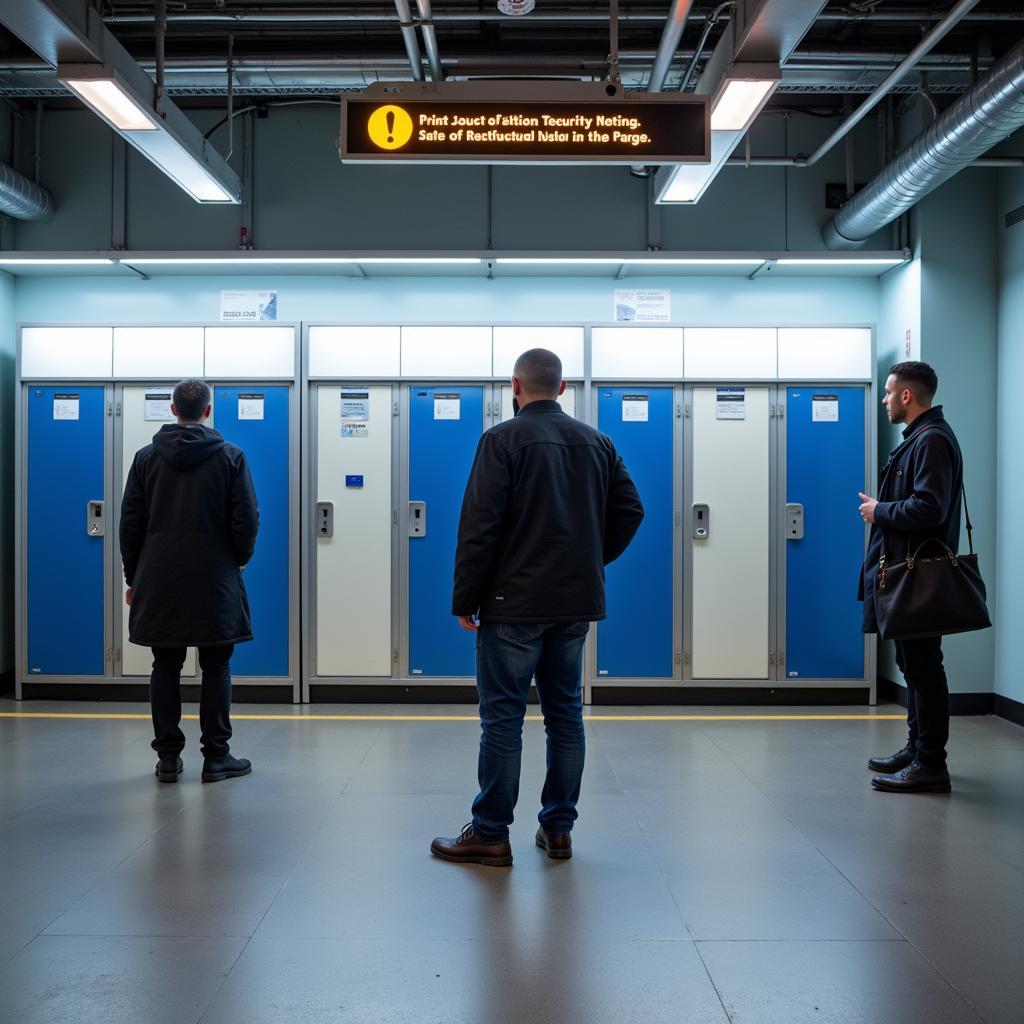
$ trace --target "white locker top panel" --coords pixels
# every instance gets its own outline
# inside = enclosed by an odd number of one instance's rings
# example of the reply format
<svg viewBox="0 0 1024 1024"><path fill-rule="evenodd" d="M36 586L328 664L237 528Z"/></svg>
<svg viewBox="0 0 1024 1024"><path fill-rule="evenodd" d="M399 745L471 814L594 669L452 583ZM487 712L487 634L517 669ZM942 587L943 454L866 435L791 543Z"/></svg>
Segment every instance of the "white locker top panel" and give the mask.
<svg viewBox="0 0 1024 1024"><path fill-rule="evenodd" d="M779 378L787 380L869 380L873 377L871 329L867 328L779 328Z"/></svg>
<svg viewBox="0 0 1024 1024"><path fill-rule="evenodd" d="M533 348L545 348L556 353L562 361L564 378L584 378L584 328L571 326L498 326L493 329L493 374L497 377L510 377L516 360L523 352Z"/></svg>
<svg viewBox="0 0 1024 1024"><path fill-rule="evenodd" d="M285 326L267 327L239 327L209 327L205 329L205 376L215 378L293 378L295 374L295 328Z"/></svg>
<svg viewBox="0 0 1024 1024"><path fill-rule="evenodd" d="M204 372L204 328L200 327L114 327L114 341L113 376L123 378L203 377Z"/></svg>
<svg viewBox="0 0 1024 1024"><path fill-rule="evenodd" d="M24 379L49 378L110 378L113 360L113 330L109 327L27 327L22 329L21 374Z"/></svg>
<svg viewBox="0 0 1024 1024"><path fill-rule="evenodd" d="M777 333L775 328L703 328L685 328L685 376L690 379L775 380L778 372Z"/></svg>
<svg viewBox="0 0 1024 1024"><path fill-rule="evenodd" d="M402 328L401 375L406 378L423 377L438 377L459 378L488 377L492 376L492 328L488 326L463 326L411 326Z"/></svg>
<svg viewBox="0 0 1024 1024"><path fill-rule="evenodd" d="M401 328L396 325L334 325L328 326L313 326L309 328L308 362L310 377L364 378L369 377L396 377L400 375L401 359Z"/></svg>
<svg viewBox="0 0 1024 1024"><path fill-rule="evenodd" d="M596 379L680 379L683 375L683 328L632 327L595 327L592 331L592 376Z"/></svg>

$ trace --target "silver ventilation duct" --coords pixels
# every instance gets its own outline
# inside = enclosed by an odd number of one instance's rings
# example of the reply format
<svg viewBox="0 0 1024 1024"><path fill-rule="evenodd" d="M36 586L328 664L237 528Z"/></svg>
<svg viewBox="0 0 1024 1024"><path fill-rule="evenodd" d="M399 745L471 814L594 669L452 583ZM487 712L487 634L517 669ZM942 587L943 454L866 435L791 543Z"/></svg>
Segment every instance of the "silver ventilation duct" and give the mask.
<svg viewBox="0 0 1024 1024"><path fill-rule="evenodd" d="M5 164L0 163L0 212L14 218L27 221L40 221L50 216L54 208L53 200L47 191Z"/></svg>
<svg viewBox="0 0 1024 1024"><path fill-rule="evenodd" d="M1024 124L1024 41L1021 41L993 66L989 74L941 115L933 124L863 189L855 195L823 229L822 237L829 249L854 249Z"/></svg>

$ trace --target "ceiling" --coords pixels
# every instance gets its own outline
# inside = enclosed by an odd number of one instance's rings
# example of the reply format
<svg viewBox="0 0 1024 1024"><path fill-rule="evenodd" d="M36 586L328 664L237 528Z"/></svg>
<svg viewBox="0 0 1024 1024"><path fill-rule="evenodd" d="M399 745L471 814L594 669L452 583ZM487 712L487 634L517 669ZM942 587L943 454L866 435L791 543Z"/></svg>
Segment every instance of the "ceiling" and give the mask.
<svg viewBox="0 0 1024 1024"><path fill-rule="evenodd" d="M180 107L220 106L227 89L227 58L231 36L236 104L250 96L256 103L330 97L363 89L370 82L411 78L394 5L378 0L257 3L240 0L167 0L166 73L168 91ZM609 7L582 0L538 0L534 12L521 18L502 15L492 0L437 0L433 10L439 51L446 79L525 78L601 79L608 75ZM782 83L770 104L776 108L837 113L852 95L870 93L954 3L906 3L896 0L828 3L783 67ZM1024 7L1019 0L983 0L895 90L896 94L924 91L938 110L947 104L1024 35ZM619 0L618 30L621 79L628 89L645 89L670 5L646 0ZM15 37L0 27L0 94L16 103L41 101L52 107L76 105L48 66ZM689 66L696 58L690 89L728 22L729 8L695 0L665 87L677 90ZM142 66L153 72L156 51L153 0L99 0L104 23ZM720 16L707 25L716 8Z"/></svg>

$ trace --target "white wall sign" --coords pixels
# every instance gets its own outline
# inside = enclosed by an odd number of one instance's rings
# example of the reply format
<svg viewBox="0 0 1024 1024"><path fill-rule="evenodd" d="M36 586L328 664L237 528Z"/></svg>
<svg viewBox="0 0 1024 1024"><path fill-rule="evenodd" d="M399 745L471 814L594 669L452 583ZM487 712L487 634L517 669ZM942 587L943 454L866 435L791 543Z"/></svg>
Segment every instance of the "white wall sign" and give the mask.
<svg viewBox="0 0 1024 1024"><path fill-rule="evenodd" d="M369 423L364 421L348 420L342 419L341 424L341 436L348 438L368 438L368 431Z"/></svg>
<svg viewBox="0 0 1024 1024"><path fill-rule="evenodd" d="M812 422L839 422L839 402L838 395L814 394L812 398Z"/></svg>
<svg viewBox="0 0 1024 1024"><path fill-rule="evenodd" d="M264 322L277 320L277 291L231 291L221 290L221 321L232 322Z"/></svg>
<svg viewBox="0 0 1024 1024"><path fill-rule="evenodd" d="M434 402L434 420L459 420L461 416L461 395L457 393L435 393Z"/></svg>
<svg viewBox="0 0 1024 1024"><path fill-rule="evenodd" d="M263 393L240 393L238 397L238 421L249 420L264 420L265 397Z"/></svg>
<svg viewBox="0 0 1024 1024"><path fill-rule="evenodd" d="M146 391L144 395L144 422L173 422L175 418L171 410L173 393L169 391Z"/></svg>
<svg viewBox="0 0 1024 1024"><path fill-rule="evenodd" d="M78 393L58 393L54 394L53 415L53 420L79 420L80 398Z"/></svg>
<svg viewBox="0 0 1024 1024"><path fill-rule="evenodd" d="M614 289L614 321L619 322L652 323L664 323L671 321L671 291L667 289L630 290Z"/></svg>
<svg viewBox="0 0 1024 1024"><path fill-rule="evenodd" d="M622 422L649 422L649 396L645 394L624 394L622 401Z"/></svg>
<svg viewBox="0 0 1024 1024"><path fill-rule="evenodd" d="M721 420L745 420L745 388L716 388L716 419Z"/></svg>
<svg viewBox="0 0 1024 1024"><path fill-rule="evenodd" d="M352 391L342 389L341 394L341 419L349 421L368 422L370 418L370 407L369 392L365 390Z"/></svg>

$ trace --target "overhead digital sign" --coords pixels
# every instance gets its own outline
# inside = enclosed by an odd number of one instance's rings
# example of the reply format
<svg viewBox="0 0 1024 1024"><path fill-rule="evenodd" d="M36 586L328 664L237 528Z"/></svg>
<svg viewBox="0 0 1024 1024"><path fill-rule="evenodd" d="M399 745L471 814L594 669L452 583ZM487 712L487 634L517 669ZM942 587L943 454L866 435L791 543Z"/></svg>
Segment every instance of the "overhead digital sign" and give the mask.
<svg viewBox="0 0 1024 1024"><path fill-rule="evenodd" d="M343 98L340 149L342 162L555 163L605 163L642 164L708 162L710 141L706 97L653 94L625 94L611 101L603 91L583 88L570 98L564 90L549 100L538 97L535 87L518 100L505 89L411 84Z"/></svg>

